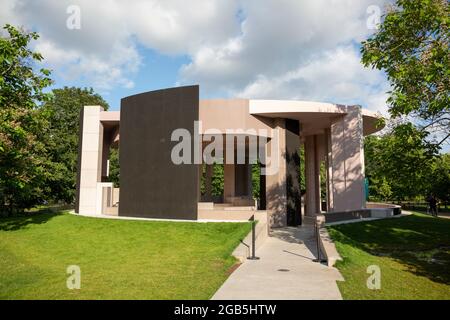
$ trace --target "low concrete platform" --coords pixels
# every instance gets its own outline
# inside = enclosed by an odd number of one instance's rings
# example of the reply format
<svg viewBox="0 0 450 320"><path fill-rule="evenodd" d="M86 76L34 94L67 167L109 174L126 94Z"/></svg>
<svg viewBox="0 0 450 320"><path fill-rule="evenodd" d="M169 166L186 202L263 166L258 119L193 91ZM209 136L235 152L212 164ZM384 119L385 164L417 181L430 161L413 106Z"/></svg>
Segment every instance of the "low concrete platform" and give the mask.
<svg viewBox="0 0 450 320"><path fill-rule="evenodd" d="M303 226L298 228L292 227L275 229L256 252L261 260L247 260L230 276L215 294L212 299L219 300L229 299L233 300L254 299L272 299L276 300L287 299L300 299L317 300L321 299L334 300L343 299L335 282L343 279L338 270L319 263L313 262L316 252L313 226Z"/></svg>
<svg viewBox="0 0 450 320"><path fill-rule="evenodd" d="M217 219L200 219L194 220L172 219L148 218L138 217L120 216L101 214L83 214L75 213L74 210L70 210L69 213L78 216L105 219L130 220L141 221L155 221L176 222L199 223L222 222L232 223L241 222L248 222L248 219L243 219L241 220L237 219L233 219L217 217Z"/></svg>

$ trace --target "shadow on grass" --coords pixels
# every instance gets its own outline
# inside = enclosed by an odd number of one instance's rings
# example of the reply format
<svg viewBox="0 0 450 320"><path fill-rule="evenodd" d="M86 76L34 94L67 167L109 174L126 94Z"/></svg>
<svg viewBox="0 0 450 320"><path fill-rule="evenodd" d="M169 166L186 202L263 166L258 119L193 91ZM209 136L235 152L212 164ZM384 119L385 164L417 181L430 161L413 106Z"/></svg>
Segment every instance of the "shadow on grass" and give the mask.
<svg viewBox="0 0 450 320"><path fill-rule="evenodd" d="M18 230L23 229L31 225L43 224L55 217L63 213L58 213L46 210L41 210L31 213L26 213L19 215L11 217L4 217L0 218L0 231L14 231Z"/></svg>
<svg viewBox="0 0 450 320"><path fill-rule="evenodd" d="M422 276L439 283L450 284L450 220L415 214L411 216L393 219L338 225L330 227L333 239L338 242L358 248L374 256L389 257L406 266L409 272Z"/></svg>

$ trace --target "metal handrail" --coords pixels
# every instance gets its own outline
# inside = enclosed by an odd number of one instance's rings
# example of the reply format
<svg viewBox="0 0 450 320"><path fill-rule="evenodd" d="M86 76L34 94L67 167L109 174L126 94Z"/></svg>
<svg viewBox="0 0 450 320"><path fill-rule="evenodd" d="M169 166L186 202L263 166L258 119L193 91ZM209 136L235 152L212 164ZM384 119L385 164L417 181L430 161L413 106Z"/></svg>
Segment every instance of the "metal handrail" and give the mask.
<svg viewBox="0 0 450 320"><path fill-rule="evenodd" d="M260 258L256 256L256 235L255 226L256 224L255 217L256 216L252 215L249 220L250 221L252 222L252 252L251 256L246 259L253 260L259 260Z"/></svg>
<svg viewBox="0 0 450 320"><path fill-rule="evenodd" d="M320 238L320 233L319 228L320 228L316 217L314 224L315 237L316 241L317 258L312 260L315 262L322 263L328 262L327 261L327 260L321 258Z"/></svg>

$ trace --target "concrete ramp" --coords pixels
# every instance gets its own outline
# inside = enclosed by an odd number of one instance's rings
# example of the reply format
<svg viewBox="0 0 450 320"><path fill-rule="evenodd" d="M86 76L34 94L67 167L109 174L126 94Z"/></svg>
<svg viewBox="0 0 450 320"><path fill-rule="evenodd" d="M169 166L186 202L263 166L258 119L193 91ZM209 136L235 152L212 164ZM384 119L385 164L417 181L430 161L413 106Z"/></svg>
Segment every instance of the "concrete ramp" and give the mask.
<svg viewBox="0 0 450 320"><path fill-rule="evenodd" d="M256 252L261 260L246 260L225 282L215 294L212 299L219 300L267 299L280 300L284 299L331 300L343 299L335 282L343 279L338 270L319 263L313 262L316 253L313 228L308 226L290 227L275 229Z"/></svg>

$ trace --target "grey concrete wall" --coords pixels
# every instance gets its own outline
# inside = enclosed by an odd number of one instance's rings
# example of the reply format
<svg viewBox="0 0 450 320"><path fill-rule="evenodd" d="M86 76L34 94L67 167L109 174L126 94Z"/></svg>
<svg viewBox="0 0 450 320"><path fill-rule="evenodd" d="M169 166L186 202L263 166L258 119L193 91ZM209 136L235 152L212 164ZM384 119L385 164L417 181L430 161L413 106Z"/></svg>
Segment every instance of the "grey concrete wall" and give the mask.
<svg viewBox="0 0 450 320"><path fill-rule="evenodd" d="M330 211L338 212L348 210L357 210L365 207L364 180L364 162L363 139L363 120L360 106L347 106L347 114L340 119L333 122L331 126L331 159L329 159L332 175L331 179L333 196L333 203L330 207Z"/></svg>
<svg viewBox="0 0 450 320"><path fill-rule="evenodd" d="M276 118L274 121L274 128L277 132L274 137L267 142L265 154L267 165L269 162L267 159L271 158L270 163L277 163L277 170L275 170L266 175L266 207L269 217L269 225L272 227L281 227L286 226L287 222L286 216L287 212L286 177L286 172L285 147L286 149L285 119L281 118Z"/></svg>
<svg viewBox="0 0 450 320"><path fill-rule="evenodd" d="M243 99L216 99L212 100L200 100L199 115L202 125L203 132L209 129L217 129L224 132L228 129L238 128L244 130L248 129L261 130L271 130L273 123L273 119L265 117L251 115L249 112L249 100Z"/></svg>
<svg viewBox="0 0 450 320"><path fill-rule="evenodd" d="M79 213L80 201L80 192L81 170L81 163L82 155L81 157L82 149L83 133L84 111L84 106L80 111L79 125L78 140L78 144L77 165L76 187L75 205L74 209L75 213Z"/></svg>
<svg viewBox="0 0 450 320"><path fill-rule="evenodd" d="M306 187L305 202L305 216L313 216L320 213L320 164L318 148L318 135L309 135L305 137L305 141L304 145L305 149L305 183Z"/></svg>
<svg viewBox="0 0 450 320"><path fill-rule="evenodd" d="M103 110L102 106L84 106L81 118L79 146L79 155L77 179L77 189L76 212L85 215L93 215L100 214L100 210L101 200L99 203L98 188L98 184L101 180L102 161L103 127L100 122L100 115Z"/></svg>
<svg viewBox="0 0 450 320"><path fill-rule="evenodd" d="M189 219L197 219L197 203L199 196L199 169L197 164L185 164L175 165L171 160L171 150L178 142L171 142L171 133L178 128L186 128L194 138L194 121L199 119L199 86L188 86L144 93L124 98L121 102L120 127L120 192L119 215L158 218Z"/></svg>

